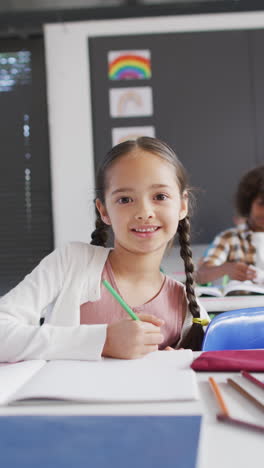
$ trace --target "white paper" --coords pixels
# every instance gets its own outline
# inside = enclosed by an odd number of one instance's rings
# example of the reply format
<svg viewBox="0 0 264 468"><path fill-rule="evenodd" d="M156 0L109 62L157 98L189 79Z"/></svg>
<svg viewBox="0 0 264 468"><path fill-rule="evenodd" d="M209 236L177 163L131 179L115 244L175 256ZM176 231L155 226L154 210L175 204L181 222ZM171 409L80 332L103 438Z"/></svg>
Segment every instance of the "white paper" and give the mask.
<svg viewBox="0 0 264 468"><path fill-rule="evenodd" d="M13 399L21 399L44 398L72 400L82 402L98 401L96 402L148 401L194 400L198 398L198 391L195 374L189 367L193 357L191 350L182 351L166 351L153 353L144 358L135 360L126 360L104 359L100 361L51 361L39 372L20 390L15 394Z"/></svg>
<svg viewBox="0 0 264 468"><path fill-rule="evenodd" d="M137 126L133 127L117 127L112 129L112 146L114 146L124 141L129 140L134 140L138 138L139 137L144 136L155 137L155 130L154 126Z"/></svg>
<svg viewBox="0 0 264 468"><path fill-rule="evenodd" d="M42 367L46 364L45 360L32 360L14 363L8 363L0 365L0 404L4 404L7 400L11 396Z"/></svg>
<svg viewBox="0 0 264 468"><path fill-rule="evenodd" d="M224 288L224 294L227 294L228 292L237 291L248 291L254 293L264 294L264 286L262 285L255 284L248 280L244 281L231 280Z"/></svg>

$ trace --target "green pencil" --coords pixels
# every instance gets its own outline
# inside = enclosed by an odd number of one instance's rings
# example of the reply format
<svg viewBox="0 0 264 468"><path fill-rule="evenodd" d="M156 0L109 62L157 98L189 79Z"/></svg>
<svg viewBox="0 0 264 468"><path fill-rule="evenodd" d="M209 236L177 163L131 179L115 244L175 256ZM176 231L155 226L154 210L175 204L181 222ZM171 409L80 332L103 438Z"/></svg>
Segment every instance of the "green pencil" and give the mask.
<svg viewBox="0 0 264 468"><path fill-rule="evenodd" d="M120 296L113 288L109 283L107 280L103 280L102 282L104 285L109 291L113 296L120 304L124 309L130 316L133 320L140 320L139 318L133 311L125 302Z"/></svg>

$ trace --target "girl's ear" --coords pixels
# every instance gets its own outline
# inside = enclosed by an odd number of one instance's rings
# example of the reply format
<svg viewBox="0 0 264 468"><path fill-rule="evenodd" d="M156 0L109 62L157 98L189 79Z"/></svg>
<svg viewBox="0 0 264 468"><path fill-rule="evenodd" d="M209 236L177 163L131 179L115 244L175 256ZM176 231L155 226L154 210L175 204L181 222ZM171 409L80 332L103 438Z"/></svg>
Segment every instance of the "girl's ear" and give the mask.
<svg viewBox="0 0 264 468"><path fill-rule="evenodd" d="M104 205L101 201L100 199L96 199L95 203L96 207L100 214L102 220L105 224L110 225L111 225L111 222L106 210L105 206Z"/></svg>
<svg viewBox="0 0 264 468"><path fill-rule="evenodd" d="M187 216L188 212L188 195L187 191L184 191L182 196L181 199L181 203L179 215L179 220L181 220L185 218Z"/></svg>

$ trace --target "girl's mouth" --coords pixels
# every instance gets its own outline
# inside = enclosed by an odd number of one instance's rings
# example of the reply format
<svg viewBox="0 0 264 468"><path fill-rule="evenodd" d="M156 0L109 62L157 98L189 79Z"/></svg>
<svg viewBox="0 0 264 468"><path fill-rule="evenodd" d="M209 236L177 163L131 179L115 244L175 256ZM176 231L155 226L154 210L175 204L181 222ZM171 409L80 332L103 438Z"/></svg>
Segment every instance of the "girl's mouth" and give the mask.
<svg viewBox="0 0 264 468"><path fill-rule="evenodd" d="M140 237L149 237L159 230L160 228L160 226L151 226L151 227L133 228L132 227L132 232L136 235Z"/></svg>

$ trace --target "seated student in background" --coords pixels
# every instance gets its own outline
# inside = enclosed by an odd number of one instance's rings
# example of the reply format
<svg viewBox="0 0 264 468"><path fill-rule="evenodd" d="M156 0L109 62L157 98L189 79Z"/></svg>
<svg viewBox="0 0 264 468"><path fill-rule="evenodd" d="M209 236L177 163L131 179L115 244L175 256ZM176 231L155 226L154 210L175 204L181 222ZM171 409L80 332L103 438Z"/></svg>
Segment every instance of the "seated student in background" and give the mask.
<svg viewBox="0 0 264 468"><path fill-rule="evenodd" d="M238 216L244 219L244 224L239 223L237 226L226 230L217 235L207 250L204 258L200 261L196 278L199 283L206 283L228 275L230 279L242 281L249 280L258 283L264 283L264 166L260 166L250 171L243 176L239 183L235 199Z"/></svg>
<svg viewBox="0 0 264 468"><path fill-rule="evenodd" d="M164 143L154 138L142 137L134 141L127 141L116 146L107 154L98 173L96 191L96 207L97 211L96 228L92 235L92 245L79 242L74 242L56 250L45 258L23 281L0 300L0 361L13 361L29 359L77 359L81 360L100 359L101 355L117 358L137 358L153 351L171 346L200 349L203 336L203 327L208 319L207 313L196 301L193 282L193 263L189 244L188 191L185 172L174 152ZM159 269L165 249L173 240L177 232L186 271L186 286L164 275ZM107 279L142 320L132 320L102 284L102 279ZM114 233L114 249L106 248L107 235L110 225ZM53 306L43 325L39 325L43 312L51 303Z"/></svg>

